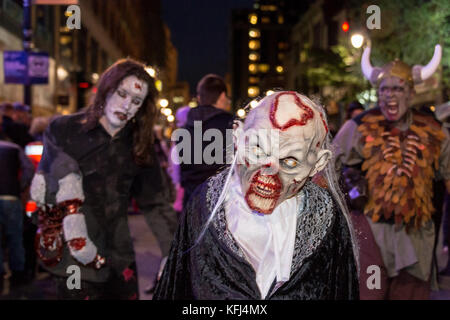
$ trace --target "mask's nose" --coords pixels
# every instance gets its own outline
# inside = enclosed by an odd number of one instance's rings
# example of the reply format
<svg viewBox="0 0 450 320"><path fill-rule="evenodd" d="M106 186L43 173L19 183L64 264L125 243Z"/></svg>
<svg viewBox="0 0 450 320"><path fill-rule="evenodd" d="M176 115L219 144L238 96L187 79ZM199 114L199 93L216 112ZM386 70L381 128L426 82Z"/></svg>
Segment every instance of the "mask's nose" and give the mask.
<svg viewBox="0 0 450 320"><path fill-rule="evenodd" d="M279 169L279 165L278 160L273 157L269 157L266 162L263 166L261 172L262 174L267 175L274 175L278 173Z"/></svg>

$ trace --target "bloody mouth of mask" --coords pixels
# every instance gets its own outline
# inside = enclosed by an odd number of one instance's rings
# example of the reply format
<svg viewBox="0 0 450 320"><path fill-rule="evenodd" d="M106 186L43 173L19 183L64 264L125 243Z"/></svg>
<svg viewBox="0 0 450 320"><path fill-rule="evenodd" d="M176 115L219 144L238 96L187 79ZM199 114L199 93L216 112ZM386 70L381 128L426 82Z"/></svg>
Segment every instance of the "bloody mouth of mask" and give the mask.
<svg viewBox="0 0 450 320"><path fill-rule="evenodd" d="M113 113L117 116L116 117L121 121L123 121L127 120L128 117L126 113L122 113L122 112L117 111Z"/></svg>
<svg viewBox="0 0 450 320"><path fill-rule="evenodd" d="M247 203L252 210L257 211L264 214L269 214L273 212L276 203L280 195L280 191L282 187L281 181L277 175L261 175L260 171L257 171L254 175L251 181L250 187L246 194L245 198Z"/></svg>

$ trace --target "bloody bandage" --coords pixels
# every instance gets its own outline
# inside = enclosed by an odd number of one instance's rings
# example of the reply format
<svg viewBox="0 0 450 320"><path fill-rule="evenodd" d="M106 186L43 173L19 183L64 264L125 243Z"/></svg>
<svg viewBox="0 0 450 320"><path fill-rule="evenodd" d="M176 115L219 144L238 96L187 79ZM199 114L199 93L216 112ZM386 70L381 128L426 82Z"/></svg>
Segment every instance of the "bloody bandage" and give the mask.
<svg viewBox="0 0 450 320"><path fill-rule="evenodd" d="M68 246L72 256L78 261L84 265L86 265L94 261L97 255L97 248L89 238L87 231L86 223L84 214L77 213L79 214L70 214L66 216L63 220L63 228L65 241L70 243ZM70 241L72 240L77 240L71 246Z"/></svg>

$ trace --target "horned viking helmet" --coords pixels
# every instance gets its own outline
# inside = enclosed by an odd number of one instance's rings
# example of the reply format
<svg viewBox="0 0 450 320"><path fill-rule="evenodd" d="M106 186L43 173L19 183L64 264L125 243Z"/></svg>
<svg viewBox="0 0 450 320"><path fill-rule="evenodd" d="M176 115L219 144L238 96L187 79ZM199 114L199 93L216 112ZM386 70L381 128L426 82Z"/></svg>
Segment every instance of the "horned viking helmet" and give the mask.
<svg viewBox="0 0 450 320"><path fill-rule="evenodd" d="M371 47L366 47L364 50L361 61L362 72L366 78L370 81L373 86L378 87L383 79L390 76L395 76L406 81L410 85L420 84L422 82L431 77L438 67L442 56L442 48L438 43L435 47L434 54L430 62L426 66L416 65L411 68L409 65L397 59L387 64L381 68L372 66L370 60Z"/></svg>

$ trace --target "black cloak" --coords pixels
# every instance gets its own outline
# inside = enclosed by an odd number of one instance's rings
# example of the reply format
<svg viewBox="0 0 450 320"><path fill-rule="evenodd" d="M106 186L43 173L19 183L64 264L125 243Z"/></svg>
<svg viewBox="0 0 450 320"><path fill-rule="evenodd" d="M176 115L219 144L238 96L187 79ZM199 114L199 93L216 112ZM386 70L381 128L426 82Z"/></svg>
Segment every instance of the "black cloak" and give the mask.
<svg viewBox="0 0 450 320"><path fill-rule="evenodd" d="M256 273L232 235L227 228L223 203L209 226L203 238L195 245L201 231L219 197L225 181L228 170L224 171L209 179L196 190L185 209L161 278L157 285L153 299L160 300L196 299L207 300L238 299L255 300L262 298L256 282ZM358 277L349 229L345 217L336 207L328 191L308 181L300 192L304 192L304 201L297 217L297 231L290 279L274 291L275 280L265 299L281 300L354 299L359 299Z"/></svg>

